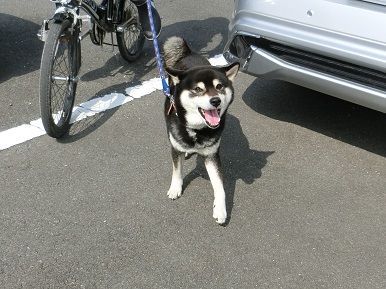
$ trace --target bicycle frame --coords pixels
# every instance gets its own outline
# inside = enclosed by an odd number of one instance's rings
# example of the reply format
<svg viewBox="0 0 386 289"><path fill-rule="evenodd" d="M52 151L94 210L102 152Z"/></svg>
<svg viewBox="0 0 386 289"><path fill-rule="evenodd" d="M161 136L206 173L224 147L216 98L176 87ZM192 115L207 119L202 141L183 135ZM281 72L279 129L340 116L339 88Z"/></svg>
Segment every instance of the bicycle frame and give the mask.
<svg viewBox="0 0 386 289"><path fill-rule="evenodd" d="M106 17L102 17L98 12L98 4L93 0L49 0L54 3L55 3L57 8L54 13L53 19L60 22L66 19L71 19L73 23L73 26L77 25L79 19L85 20L85 17L79 16L79 9L83 10L100 28L106 32L121 32L130 25L135 23L136 19L132 18L128 19L125 23L121 23L123 18L123 13L122 9L117 9L122 6L124 0L106 0L107 3L106 8ZM38 37L43 41L45 41L45 34L48 30L48 24L49 20L44 20L41 31L39 32Z"/></svg>
<svg viewBox="0 0 386 289"><path fill-rule="evenodd" d="M50 0L55 3L57 8L54 14L53 19L57 21L62 21L63 17L67 18L69 17L73 19L75 25L79 17L79 9L82 9L88 15L103 29L107 31L110 30L111 23L110 25L112 15L110 11L113 11L112 7L113 3L113 0L107 0L107 9L110 14L106 21L102 22L99 14L98 13L98 7L97 3L93 0Z"/></svg>

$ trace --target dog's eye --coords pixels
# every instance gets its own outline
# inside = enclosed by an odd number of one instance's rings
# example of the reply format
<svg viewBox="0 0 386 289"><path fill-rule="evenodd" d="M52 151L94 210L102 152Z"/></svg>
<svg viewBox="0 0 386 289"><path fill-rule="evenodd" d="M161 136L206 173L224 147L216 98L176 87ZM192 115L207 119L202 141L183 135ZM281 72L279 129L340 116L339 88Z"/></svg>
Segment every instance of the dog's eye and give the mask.
<svg viewBox="0 0 386 289"><path fill-rule="evenodd" d="M225 87L223 85L219 83L219 84L216 85L216 90L221 90Z"/></svg>
<svg viewBox="0 0 386 289"><path fill-rule="evenodd" d="M196 93L200 93L203 92L203 89L199 87L195 87L194 90Z"/></svg>

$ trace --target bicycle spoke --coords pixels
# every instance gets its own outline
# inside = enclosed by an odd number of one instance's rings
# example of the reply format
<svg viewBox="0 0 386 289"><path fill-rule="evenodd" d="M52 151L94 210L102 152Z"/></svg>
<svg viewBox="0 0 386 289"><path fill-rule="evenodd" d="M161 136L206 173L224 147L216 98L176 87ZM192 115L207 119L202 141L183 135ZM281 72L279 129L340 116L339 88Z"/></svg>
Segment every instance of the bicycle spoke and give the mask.
<svg viewBox="0 0 386 289"><path fill-rule="evenodd" d="M55 80L64 81L68 81L69 79L69 77L57 76L52 76L52 79Z"/></svg>
<svg viewBox="0 0 386 289"><path fill-rule="evenodd" d="M54 122L58 125L65 118L68 113L68 102L67 98L71 92L70 86L74 85L73 84L73 80L71 78L71 72L69 58L68 56L69 52L68 40L67 42L66 39L59 39L56 50L55 58L52 70L51 84L52 106L52 111L51 111Z"/></svg>
<svg viewBox="0 0 386 289"><path fill-rule="evenodd" d="M134 54L137 51L138 47L138 41L137 41L140 34L140 30L135 26L137 25L132 25L130 26L129 26L125 34L124 33L125 42L127 43L127 47L130 53Z"/></svg>

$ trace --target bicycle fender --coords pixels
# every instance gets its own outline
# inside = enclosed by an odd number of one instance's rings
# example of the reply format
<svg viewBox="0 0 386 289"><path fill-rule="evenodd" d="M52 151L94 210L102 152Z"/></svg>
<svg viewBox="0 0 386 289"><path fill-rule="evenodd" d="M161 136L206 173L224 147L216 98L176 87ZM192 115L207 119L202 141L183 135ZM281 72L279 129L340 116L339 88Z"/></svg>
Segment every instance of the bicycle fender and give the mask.
<svg viewBox="0 0 386 289"><path fill-rule="evenodd" d="M65 13L59 12L61 13L58 13L54 14L53 19L56 23L61 23L65 20L69 18L69 15Z"/></svg>
<svg viewBox="0 0 386 289"><path fill-rule="evenodd" d="M60 23L67 19L69 19L75 26L78 17L76 14L76 12L71 9L68 9L67 7L59 6L54 13L53 20L58 23Z"/></svg>

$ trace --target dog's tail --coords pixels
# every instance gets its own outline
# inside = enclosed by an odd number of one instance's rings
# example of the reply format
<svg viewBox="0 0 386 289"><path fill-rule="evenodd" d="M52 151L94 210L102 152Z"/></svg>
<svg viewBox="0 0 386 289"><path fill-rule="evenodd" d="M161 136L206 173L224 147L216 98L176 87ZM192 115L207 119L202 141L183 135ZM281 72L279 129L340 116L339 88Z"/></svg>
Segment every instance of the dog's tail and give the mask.
<svg viewBox="0 0 386 289"><path fill-rule="evenodd" d="M169 68L175 68L176 64L182 59L192 53L187 43L183 38L175 36L172 37L167 39L164 44L163 47L163 54L165 62L166 67Z"/></svg>

